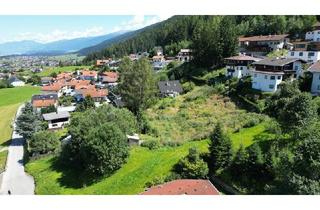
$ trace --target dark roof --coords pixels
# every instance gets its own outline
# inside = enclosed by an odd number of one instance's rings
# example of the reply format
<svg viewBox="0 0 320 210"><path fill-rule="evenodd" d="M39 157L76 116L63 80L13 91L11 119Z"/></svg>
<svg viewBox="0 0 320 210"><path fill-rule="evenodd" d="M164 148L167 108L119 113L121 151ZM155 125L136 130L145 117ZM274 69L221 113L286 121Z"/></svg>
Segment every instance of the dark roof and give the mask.
<svg viewBox="0 0 320 210"><path fill-rule="evenodd" d="M19 82L22 80L20 80L16 77L15 76L11 76L8 81L9 81L9 83L15 82Z"/></svg>
<svg viewBox="0 0 320 210"><path fill-rule="evenodd" d="M275 66L283 66L290 63L297 61L300 61L305 63L307 62L303 60L298 58L268 58L261 60L253 63L253 65L258 65Z"/></svg>
<svg viewBox="0 0 320 210"><path fill-rule="evenodd" d="M219 195L219 192L209 180L186 179L185 179L179 179L181 180L177 180L169 182L159 185L153 187L142 193L140 194L145 195Z"/></svg>
<svg viewBox="0 0 320 210"><path fill-rule="evenodd" d="M287 35L289 34L283 34L279 35L262 35L258 36L244 37L240 37L239 40L241 42L246 41L250 41L248 42L253 41L278 41L283 39L289 36Z"/></svg>
<svg viewBox="0 0 320 210"><path fill-rule="evenodd" d="M313 72L319 72L320 74L320 61L318 61L312 65L308 68L308 71Z"/></svg>
<svg viewBox="0 0 320 210"><path fill-rule="evenodd" d="M162 81L158 82L158 86L160 90L161 93L171 93L173 92L182 93L183 91L182 87L179 81L180 80L175 80L173 81Z"/></svg>
<svg viewBox="0 0 320 210"><path fill-rule="evenodd" d="M43 114L44 121L45 119L46 121L58 119L69 118L70 116L69 112L53 112L51 113Z"/></svg>
<svg viewBox="0 0 320 210"><path fill-rule="evenodd" d="M246 55L237 55L239 56L234 56L226 58L224 59L229 60L234 60L249 61L258 61L262 59L260 58L258 58Z"/></svg>
<svg viewBox="0 0 320 210"><path fill-rule="evenodd" d="M53 77L42 77L41 80L42 82L47 81L52 81L53 79Z"/></svg>
<svg viewBox="0 0 320 210"><path fill-rule="evenodd" d="M56 100L58 99L58 95L56 94L44 94L40 95L33 95L31 101L38 100L48 100L52 99Z"/></svg>

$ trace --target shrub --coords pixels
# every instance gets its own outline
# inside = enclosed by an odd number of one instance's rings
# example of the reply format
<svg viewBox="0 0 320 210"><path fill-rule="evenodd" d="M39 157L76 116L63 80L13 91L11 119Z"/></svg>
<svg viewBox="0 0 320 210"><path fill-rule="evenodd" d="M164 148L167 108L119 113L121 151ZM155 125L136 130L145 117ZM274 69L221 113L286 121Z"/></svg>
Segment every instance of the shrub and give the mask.
<svg viewBox="0 0 320 210"><path fill-rule="evenodd" d="M148 140L150 141L146 141L141 144L142 147L146 147L151 150L157 149L161 147L160 142L156 140Z"/></svg>
<svg viewBox="0 0 320 210"><path fill-rule="evenodd" d="M58 137L56 133L48 131L41 131L32 135L32 136L29 142L29 146L30 152L32 156L37 155L45 154L50 153L54 153L60 150L60 142Z"/></svg>
<svg viewBox="0 0 320 210"><path fill-rule="evenodd" d="M255 126L259 124L260 123L260 119L257 117L252 117L254 118L250 118L243 126L245 128L247 128Z"/></svg>
<svg viewBox="0 0 320 210"><path fill-rule="evenodd" d="M184 93L186 93L192 91L194 89L195 85L193 82L187 82L182 85L182 86Z"/></svg>

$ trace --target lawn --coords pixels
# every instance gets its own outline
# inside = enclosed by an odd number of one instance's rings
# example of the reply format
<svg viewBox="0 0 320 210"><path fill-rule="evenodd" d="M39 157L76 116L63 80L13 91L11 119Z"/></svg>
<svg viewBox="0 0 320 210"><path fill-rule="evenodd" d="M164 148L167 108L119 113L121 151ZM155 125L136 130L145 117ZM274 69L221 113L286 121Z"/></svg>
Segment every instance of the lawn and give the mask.
<svg viewBox="0 0 320 210"><path fill-rule="evenodd" d="M66 66L62 67L53 67L55 68L50 67L46 68L41 72L36 75L43 77L46 76L50 76L50 74L54 72L58 74L60 72L72 72L76 70L77 69L85 69L91 67L89 66Z"/></svg>
<svg viewBox="0 0 320 210"><path fill-rule="evenodd" d="M7 150L3 150L5 151L1 151L0 154L0 173L5 169L6 161L7 156L8 152Z"/></svg>
<svg viewBox="0 0 320 210"><path fill-rule="evenodd" d="M12 120L13 120L16 113L16 111L20 104L30 99L32 95L37 93L40 92L40 88L38 87L24 86L26 87L18 87L14 88L0 89L0 144L0 148L6 144L11 137L12 127L11 129Z"/></svg>
<svg viewBox="0 0 320 210"><path fill-rule="evenodd" d="M131 150L131 153L127 163L113 175L89 186L78 188L73 186L78 178L78 173L69 173L65 171L64 176L60 170L54 167L54 157L49 157L34 161L29 162L26 166L26 171L35 178L37 194L93 194L97 195L102 194L137 194L144 191L146 183L151 181L157 177L162 177L168 175L173 165L177 163L181 157L183 157L187 154L190 147L195 146L203 152L207 152L208 143L204 140L200 141L189 142L181 146L174 148L162 148L155 150L151 150L141 147L136 147Z"/></svg>

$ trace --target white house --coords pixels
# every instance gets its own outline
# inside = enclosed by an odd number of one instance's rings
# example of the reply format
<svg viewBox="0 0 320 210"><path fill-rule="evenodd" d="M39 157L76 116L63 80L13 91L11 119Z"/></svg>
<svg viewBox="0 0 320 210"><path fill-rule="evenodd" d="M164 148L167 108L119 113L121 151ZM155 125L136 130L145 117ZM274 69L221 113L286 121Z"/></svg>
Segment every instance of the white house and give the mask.
<svg viewBox="0 0 320 210"><path fill-rule="evenodd" d="M53 112L51 113L43 114L43 119L48 122L48 128L51 129L58 129L62 128L66 125L69 124L70 120L70 116L69 112Z"/></svg>
<svg viewBox="0 0 320 210"><path fill-rule="evenodd" d="M22 86L26 85L24 84L26 83L20 80L16 77L15 76L11 76L9 79L10 86L11 85L15 87Z"/></svg>
<svg viewBox="0 0 320 210"><path fill-rule="evenodd" d="M314 63L318 61L319 59L320 61L320 52L318 51L288 51L288 53L287 57L290 58L299 58L308 62L309 63Z"/></svg>
<svg viewBox="0 0 320 210"><path fill-rule="evenodd" d="M260 58L256 58L251 56L243 55L245 54L239 54L241 55L230 57L225 59L226 61L227 76L238 78L242 78L242 77L251 75L251 71L254 69L250 66L253 62L261 60Z"/></svg>
<svg viewBox="0 0 320 210"><path fill-rule="evenodd" d="M300 59L294 58L268 58L252 63L255 69L252 73L252 88L265 92L274 92L278 89L278 85L284 80L292 80L302 74L302 63L305 63L305 61Z"/></svg>
<svg viewBox="0 0 320 210"><path fill-rule="evenodd" d="M313 77L312 78L311 93L316 95L320 95L320 61L318 61L308 68L308 71L312 73Z"/></svg>
<svg viewBox="0 0 320 210"><path fill-rule="evenodd" d="M179 61L184 62L188 62L193 58L192 55L192 50L190 49L181 49L177 56L176 56Z"/></svg>
<svg viewBox="0 0 320 210"><path fill-rule="evenodd" d="M305 39L308 40L316 42L320 42L320 24L319 22L317 23L313 26L313 30L312 31L308 31L305 36Z"/></svg>

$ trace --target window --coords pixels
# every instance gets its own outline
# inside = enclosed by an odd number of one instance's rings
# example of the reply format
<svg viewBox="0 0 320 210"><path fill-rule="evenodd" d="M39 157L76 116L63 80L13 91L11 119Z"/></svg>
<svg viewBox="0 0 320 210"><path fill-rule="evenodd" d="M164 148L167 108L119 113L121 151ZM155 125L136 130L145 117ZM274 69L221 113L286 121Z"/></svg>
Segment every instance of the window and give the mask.
<svg viewBox="0 0 320 210"><path fill-rule="evenodd" d="M240 70L243 70L243 67L241 65Z"/></svg>
<svg viewBox="0 0 320 210"><path fill-rule="evenodd" d="M274 85L272 84L270 84L269 87L269 89L274 89Z"/></svg>
<svg viewBox="0 0 320 210"><path fill-rule="evenodd" d="M320 74L319 76L319 81L320 79Z"/></svg>
<svg viewBox="0 0 320 210"><path fill-rule="evenodd" d="M294 56L294 52L291 52L291 56Z"/></svg>
<svg viewBox="0 0 320 210"><path fill-rule="evenodd" d="M276 77L279 79L277 80L281 80L281 76Z"/></svg>
<svg viewBox="0 0 320 210"><path fill-rule="evenodd" d="M270 80L275 80L275 76L270 76Z"/></svg>
<svg viewBox="0 0 320 210"><path fill-rule="evenodd" d="M315 55L315 53L313 52L309 52L308 55L310 57Z"/></svg>
<svg viewBox="0 0 320 210"><path fill-rule="evenodd" d="M303 52L299 52L299 56L303 56Z"/></svg>
<svg viewBox="0 0 320 210"><path fill-rule="evenodd" d="M268 79L268 76L266 75L263 77L266 79Z"/></svg>

